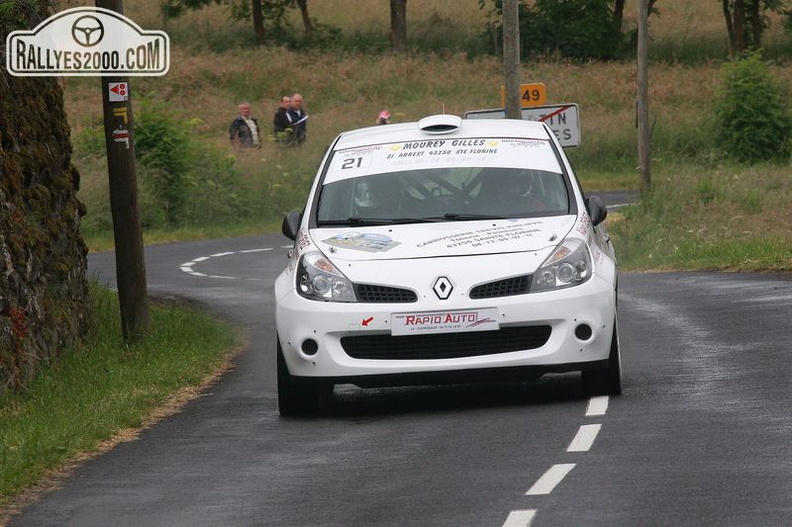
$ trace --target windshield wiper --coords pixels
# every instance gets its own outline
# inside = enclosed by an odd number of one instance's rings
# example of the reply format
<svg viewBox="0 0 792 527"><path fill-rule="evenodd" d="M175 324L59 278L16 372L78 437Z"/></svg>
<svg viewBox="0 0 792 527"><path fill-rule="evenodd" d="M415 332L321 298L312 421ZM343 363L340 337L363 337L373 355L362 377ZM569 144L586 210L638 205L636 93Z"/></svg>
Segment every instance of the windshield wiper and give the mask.
<svg viewBox="0 0 792 527"><path fill-rule="evenodd" d="M480 214L458 213L446 213L443 217L443 219L453 221L464 221L481 220L485 220L506 219L504 216L487 214Z"/></svg>
<svg viewBox="0 0 792 527"><path fill-rule="evenodd" d="M367 226L388 225L401 224L418 223L437 222L442 220L435 218L415 218L411 217L397 218L379 218L357 217L350 217L346 219L330 220L322 220L317 222L318 226Z"/></svg>

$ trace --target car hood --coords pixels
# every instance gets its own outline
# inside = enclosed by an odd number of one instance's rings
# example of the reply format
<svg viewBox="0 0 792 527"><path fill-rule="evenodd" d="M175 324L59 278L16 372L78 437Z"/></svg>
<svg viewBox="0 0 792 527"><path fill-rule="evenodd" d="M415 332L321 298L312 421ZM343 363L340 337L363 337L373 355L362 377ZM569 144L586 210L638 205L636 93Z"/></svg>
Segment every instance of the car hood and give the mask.
<svg viewBox="0 0 792 527"><path fill-rule="evenodd" d="M537 251L554 247L565 238L575 223L576 215L498 220L445 222L350 228L318 228L310 230L310 236L314 244L334 260L353 261L371 261L462 256Z"/></svg>

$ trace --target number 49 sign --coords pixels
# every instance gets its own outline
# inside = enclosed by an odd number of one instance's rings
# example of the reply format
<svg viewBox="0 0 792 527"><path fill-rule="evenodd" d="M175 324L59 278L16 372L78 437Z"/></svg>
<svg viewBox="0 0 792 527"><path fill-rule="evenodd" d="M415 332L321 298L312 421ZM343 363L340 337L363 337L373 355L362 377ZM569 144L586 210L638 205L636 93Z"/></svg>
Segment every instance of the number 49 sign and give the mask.
<svg viewBox="0 0 792 527"><path fill-rule="evenodd" d="M522 107L526 107L541 106L546 104L547 98L546 86L542 83L531 83L529 84L521 84L520 89L520 98ZM505 86L501 86L501 101L502 107L506 108L506 101Z"/></svg>

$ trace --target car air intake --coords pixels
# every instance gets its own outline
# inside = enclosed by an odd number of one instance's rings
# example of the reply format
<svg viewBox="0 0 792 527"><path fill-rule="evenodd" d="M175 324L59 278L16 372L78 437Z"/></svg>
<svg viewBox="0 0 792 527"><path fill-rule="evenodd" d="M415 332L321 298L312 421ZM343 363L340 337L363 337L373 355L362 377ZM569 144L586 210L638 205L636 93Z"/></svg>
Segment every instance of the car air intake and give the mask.
<svg viewBox="0 0 792 527"><path fill-rule="evenodd" d="M355 290L357 297L360 302L373 303L409 303L417 301L417 296L415 292L410 290L392 287L366 284L355 284Z"/></svg>
<svg viewBox="0 0 792 527"><path fill-rule="evenodd" d="M492 282L477 286L471 289L469 296L472 299L476 299L493 298L525 294L529 292L531 280L531 275L525 275Z"/></svg>
<svg viewBox="0 0 792 527"><path fill-rule="evenodd" d="M389 360L420 360L447 359L491 355L539 348L549 340L552 326L546 325L535 326L505 327L498 330L451 333L442 333L419 335L394 336L387 334L369 334L341 337L341 344L346 354L353 358L360 359Z"/></svg>

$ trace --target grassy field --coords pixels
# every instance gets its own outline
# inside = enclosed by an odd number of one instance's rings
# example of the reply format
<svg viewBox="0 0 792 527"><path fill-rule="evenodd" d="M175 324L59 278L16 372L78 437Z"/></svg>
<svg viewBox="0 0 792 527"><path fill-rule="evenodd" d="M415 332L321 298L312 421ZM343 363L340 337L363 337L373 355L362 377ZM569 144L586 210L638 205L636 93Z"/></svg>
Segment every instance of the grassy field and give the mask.
<svg viewBox="0 0 792 527"><path fill-rule="evenodd" d="M163 105L197 142L233 168L234 188L214 183L217 202L233 194L236 217L219 216L202 224L183 225L177 230L144 223L147 242L276 230L284 212L301 206L318 162L330 141L342 130L371 125L380 109L388 108L396 121L407 121L443 111L454 114L499 106L503 71L498 57L469 51L488 16L474 0L460 0L453 3L435 0L408 3L408 30L412 44L435 43L445 37L449 47L436 53L424 53L417 47L405 55L352 52L333 48L297 52L282 48L246 46L251 31L248 23L230 21L223 6L212 6L174 20L163 20L153 0L127 4L126 14L148 29L164 28L172 38L171 70L164 78L132 78L133 105L143 100ZM708 234L731 235L714 226L735 225L741 240L748 231L774 244L790 241L784 222L778 222L778 196L790 191L779 166L735 168L718 157L713 140L713 103L720 88L721 67L726 57L727 37L719 2L686 1L660 2L661 16L651 18L650 112L652 123L652 170L657 190L675 187L689 190L676 194L673 200L693 200L681 210L698 210ZM544 82L550 103L573 102L579 104L583 145L569 151L586 191L637 188L635 111L636 63L630 60L601 63L578 63L544 60L523 63L523 82ZM101 121L100 93L97 79L68 78L63 81L75 146L75 161L82 173L81 197L90 210L85 222L89 244L94 250L111 247L106 165L100 151L85 146L95 142ZM309 140L301 150L285 150L268 141L259 151L236 151L229 146L226 131L240 101L247 100L267 133L280 95L302 92L309 115ZM687 237L673 219L647 216L639 211L629 217L629 240L616 228L620 242L629 243L622 261L625 268L659 267L720 267L716 258L680 263L678 250L659 242L651 260L638 232L654 231L646 237L669 241ZM348 37L387 43L388 0L369 1L365 11L353 0L312 0L309 6L318 23L340 27ZM756 183L743 200L753 204L737 213L716 199L702 205L694 200L701 185L732 185L727 174ZM781 19L772 17L765 39L768 56L783 56L791 38L781 30ZM770 66L775 79L788 86L792 81L792 64L777 58ZM635 3L627 2L625 29L635 28ZM727 268L757 268L764 260L750 260ZM291 22L299 33L301 27L295 11ZM139 173L144 194L148 175ZM656 259L675 250L677 257Z"/></svg>

